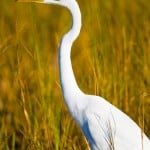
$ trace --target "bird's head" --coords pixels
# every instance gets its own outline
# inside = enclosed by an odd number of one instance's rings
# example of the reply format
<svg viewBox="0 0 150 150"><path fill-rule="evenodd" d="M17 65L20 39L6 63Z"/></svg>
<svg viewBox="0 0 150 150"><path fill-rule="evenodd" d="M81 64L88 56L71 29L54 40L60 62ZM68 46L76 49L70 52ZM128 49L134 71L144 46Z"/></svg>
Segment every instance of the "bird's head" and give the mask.
<svg viewBox="0 0 150 150"><path fill-rule="evenodd" d="M77 0L15 0L18 2L30 2L41 3L50 4L59 5L67 7L71 5L72 3L73 2Z"/></svg>

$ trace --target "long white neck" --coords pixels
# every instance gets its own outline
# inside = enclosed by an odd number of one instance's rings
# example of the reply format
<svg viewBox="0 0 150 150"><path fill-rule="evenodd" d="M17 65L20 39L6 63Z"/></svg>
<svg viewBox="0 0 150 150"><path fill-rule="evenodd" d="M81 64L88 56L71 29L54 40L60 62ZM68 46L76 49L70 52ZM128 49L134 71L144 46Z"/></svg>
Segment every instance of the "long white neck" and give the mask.
<svg viewBox="0 0 150 150"><path fill-rule="evenodd" d="M81 16L79 7L76 1L73 1L72 5L69 5L68 9L70 10L72 17L73 22L72 25L71 29L63 36L60 46L59 51L59 63L60 79L63 95L66 103L69 108L70 108L72 104L73 106L75 102L76 103L75 97L81 94L82 93L79 88L76 82L73 71L71 61L71 47L73 43L78 36L80 32L81 26Z"/></svg>

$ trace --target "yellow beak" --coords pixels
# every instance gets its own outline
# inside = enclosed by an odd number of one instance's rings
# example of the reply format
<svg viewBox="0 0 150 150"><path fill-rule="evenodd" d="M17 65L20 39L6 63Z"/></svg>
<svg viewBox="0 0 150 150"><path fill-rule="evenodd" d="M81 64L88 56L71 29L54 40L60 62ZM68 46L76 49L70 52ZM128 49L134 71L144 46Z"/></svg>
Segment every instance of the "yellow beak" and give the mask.
<svg viewBox="0 0 150 150"><path fill-rule="evenodd" d="M45 1L43 0L15 0L18 2L36 2L41 3Z"/></svg>

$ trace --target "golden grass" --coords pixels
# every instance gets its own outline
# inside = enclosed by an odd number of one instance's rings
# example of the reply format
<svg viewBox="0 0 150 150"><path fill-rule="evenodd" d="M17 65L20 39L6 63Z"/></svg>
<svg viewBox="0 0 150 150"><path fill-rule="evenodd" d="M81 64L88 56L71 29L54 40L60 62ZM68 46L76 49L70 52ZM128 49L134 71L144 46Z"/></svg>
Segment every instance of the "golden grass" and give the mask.
<svg viewBox="0 0 150 150"><path fill-rule="evenodd" d="M19 4L9 0L1 0L0 19L0 149L36 149L44 150L47 149L57 149L81 150L87 147L81 132L71 118L64 104L59 83L57 58L58 50L58 45L62 34L66 32L70 26L71 22L71 18L66 9L55 6L28 4ZM146 134L150 136L150 68L150 17L149 0L128 0L124 1L108 0L103 0L87 1L83 0L79 2L82 13L83 26L80 36L74 44L72 50L72 59L75 75L78 83L82 90L88 93L100 95L104 97L126 113L142 127Z"/></svg>

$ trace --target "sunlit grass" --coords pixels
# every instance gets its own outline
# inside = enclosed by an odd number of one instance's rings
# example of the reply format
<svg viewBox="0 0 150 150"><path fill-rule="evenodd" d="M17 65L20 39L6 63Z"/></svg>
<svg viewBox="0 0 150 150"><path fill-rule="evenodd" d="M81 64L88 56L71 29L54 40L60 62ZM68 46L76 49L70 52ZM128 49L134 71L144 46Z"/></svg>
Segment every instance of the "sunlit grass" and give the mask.
<svg viewBox="0 0 150 150"><path fill-rule="evenodd" d="M42 150L49 149L66 149L81 150L86 149L87 145L80 131L70 116L63 101L62 95L59 83L58 67L57 58L59 41L61 37L69 28L71 24L71 18L67 10L57 6L53 6L29 4L19 4L9 0L1 0L0 19L0 149L38 149ZM85 92L102 96L126 113L142 127L146 134L150 136L150 68L150 16L149 1L136 0L130 1L103 0L87 1L83 0L79 2L81 8L82 14L83 25L80 36L74 44L72 50L72 57L73 67L77 81L81 89Z"/></svg>

